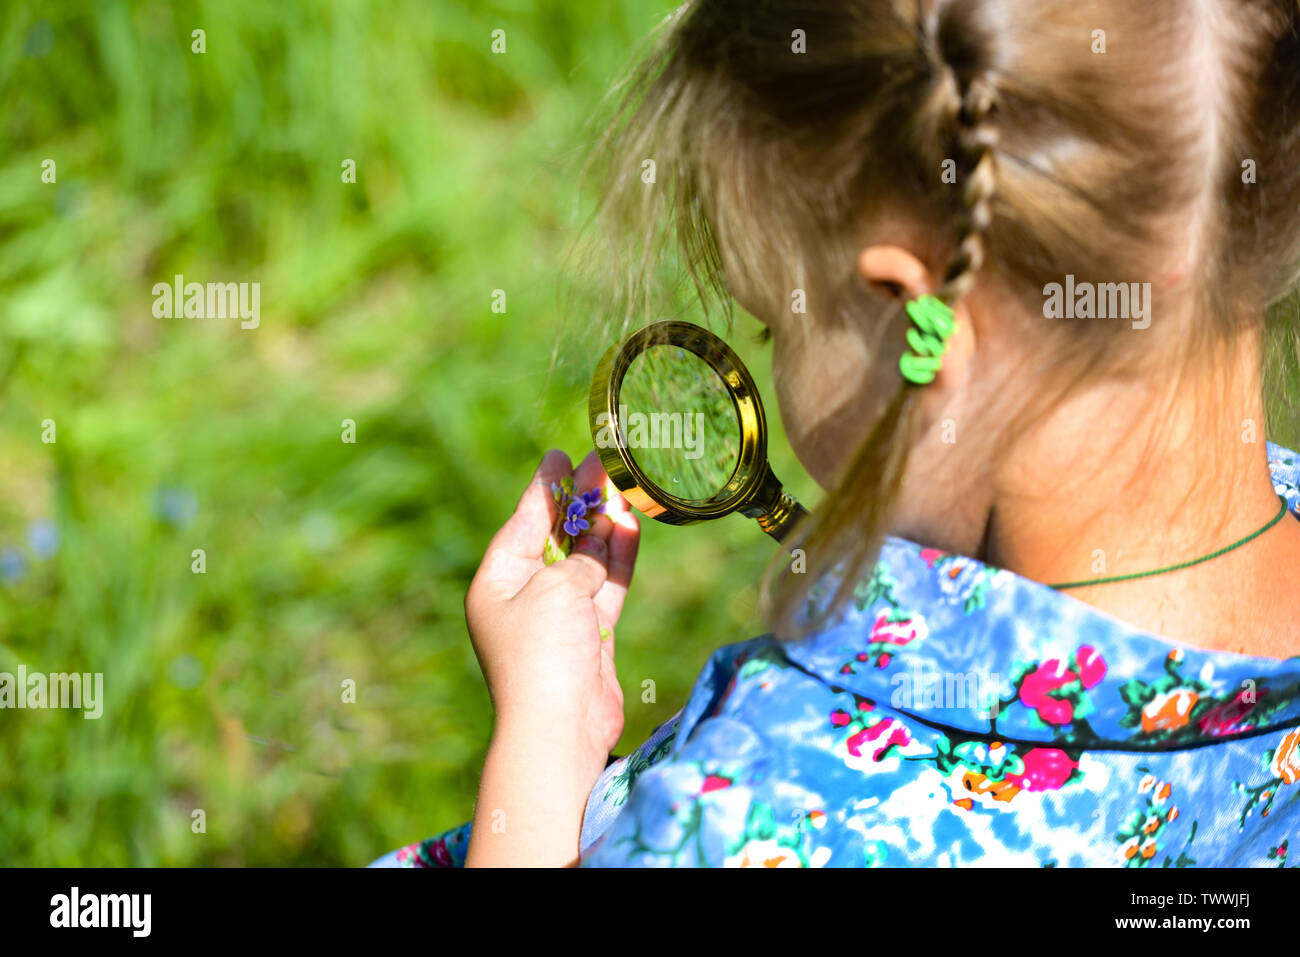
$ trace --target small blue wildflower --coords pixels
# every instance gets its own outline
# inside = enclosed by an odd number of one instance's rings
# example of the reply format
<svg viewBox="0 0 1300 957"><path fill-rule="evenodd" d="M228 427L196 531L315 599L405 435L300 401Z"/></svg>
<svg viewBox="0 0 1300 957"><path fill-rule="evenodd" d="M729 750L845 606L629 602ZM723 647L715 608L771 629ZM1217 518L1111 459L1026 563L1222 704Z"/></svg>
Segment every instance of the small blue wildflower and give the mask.
<svg viewBox="0 0 1300 957"><path fill-rule="evenodd" d="M35 519L28 525L27 538L30 549L37 558L46 559L53 555L59 544L59 536L56 526L48 519Z"/></svg>
<svg viewBox="0 0 1300 957"><path fill-rule="evenodd" d="M195 518L198 506L195 494L190 489L164 486L155 490L153 504L155 516L163 522L177 528L188 526Z"/></svg>
<svg viewBox="0 0 1300 957"><path fill-rule="evenodd" d="M24 575L26 564L20 551L11 545L0 550L0 581L11 582L18 580Z"/></svg>

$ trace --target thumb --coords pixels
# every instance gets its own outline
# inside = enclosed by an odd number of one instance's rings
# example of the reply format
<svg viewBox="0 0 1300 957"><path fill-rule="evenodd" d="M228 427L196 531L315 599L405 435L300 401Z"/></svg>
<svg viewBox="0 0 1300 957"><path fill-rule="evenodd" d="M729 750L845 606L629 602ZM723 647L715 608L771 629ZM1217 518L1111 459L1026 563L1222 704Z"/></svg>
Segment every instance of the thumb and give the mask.
<svg viewBox="0 0 1300 957"><path fill-rule="evenodd" d="M579 538L569 556L550 567L569 579L571 584L588 597L594 597L608 578L607 557L608 546L600 536L588 534Z"/></svg>

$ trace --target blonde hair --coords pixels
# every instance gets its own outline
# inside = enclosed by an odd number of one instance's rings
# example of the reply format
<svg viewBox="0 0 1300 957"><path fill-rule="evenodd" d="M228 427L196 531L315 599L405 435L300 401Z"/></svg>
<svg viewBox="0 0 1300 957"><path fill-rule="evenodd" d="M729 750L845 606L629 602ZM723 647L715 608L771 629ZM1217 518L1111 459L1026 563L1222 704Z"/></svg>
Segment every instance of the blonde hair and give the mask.
<svg viewBox="0 0 1300 957"><path fill-rule="evenodd" d="M1187 356L1256 326L1265 333L1265 376L1271 407L1267 431L1278 441L1294 439L1300 328L1294 295L1300 262L1300 10L1294 0L899 0L694 0L669 18L644 60L621 87L597 160L609 187L601 206L602 240L621 235L615 281L626 323L657 315L659 289L674 254L706 309L716 300L730 316L729 295L765 310L789 309L791 289L806 289L810 323L860 325L876 311L854 266L870 216L900 210L933 235L935 261L944 263L938 295L953 305L980 280L1040 311L1043 287L1067 274L1094 283L1180 272L1197 322L1179 338ZM841 584L825 612L842 603L875 557L916 436L918 396L896 373L905 322L896 308L877 321L873 370L897 380L891 399L872 412L874 424L837 487L801 534L808 574L779 576L768 611L778 634L798 632L809 586L836 569ZM1141 361L1144 347L1116 333L1126 324L1080 321L1034 325L1050 367L1058 398L1096 371ZM645 159L654 163L653 186L640 178ZM1155 308L1170 293L1154 282Z"/></svg>

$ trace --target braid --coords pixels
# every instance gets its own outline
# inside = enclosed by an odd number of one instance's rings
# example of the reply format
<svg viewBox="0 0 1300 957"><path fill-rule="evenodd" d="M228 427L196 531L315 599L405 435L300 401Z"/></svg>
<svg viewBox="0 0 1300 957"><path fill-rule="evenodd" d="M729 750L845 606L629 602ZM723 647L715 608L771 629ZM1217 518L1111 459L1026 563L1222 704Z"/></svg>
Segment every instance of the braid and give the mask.
<svg viewBox="0 0 1300 957"><path fill-rule="evenodd" d="M922 392L903 379L849 465L835 491L817 511L812 521L796 529L787 544L803 548L809 560L808 574L813 581L835 572L839 581L832 596L819 608L822 615L846 602L878 553L888 514L900 492L912 444L920 427ZM959 220L958 243L945 268L936 296L951 306L968 294L984 261L984 237L990 225L996 186L995 156L999 134L992 117L996 103L995 88L985 72L977 72L963 84L960 70L940 54L937 29L930 29L921 47L939 81L940 123L932 128L938 136L955 129L956 159L962 183L962 214ZM768 571L763 591L765 610L777 635L787 638L806 631L817 614L814 602L801 609L794 601L799 593L792 588L789 570L779 553ZM767 596L779 578L775 603ZM862 528L873 530L865 539Z"/></svg>
<svg viewBox="0 0 1300 957"><path fill-rule="evenodd" d="M996 154L998 131L991 118L996 99L992 85L986 78L977 77L968 84L956 111L958 166L964 173L962 199L965 212L959 233L959 242L945 269L937 295L951 306L969 292L984 261L984 237L992 220L992 203L996 190Z"/></svg>

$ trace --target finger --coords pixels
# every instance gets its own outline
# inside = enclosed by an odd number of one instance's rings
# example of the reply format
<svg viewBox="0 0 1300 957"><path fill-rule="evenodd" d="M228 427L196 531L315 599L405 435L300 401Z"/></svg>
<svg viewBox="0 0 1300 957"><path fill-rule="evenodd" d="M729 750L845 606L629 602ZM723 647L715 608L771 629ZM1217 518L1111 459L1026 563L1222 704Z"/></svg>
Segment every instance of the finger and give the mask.
<svg viewBox="0 0 1300 957"><path fill-rule="evenodd" d="M607 579L595 600L598 612L611 631L620 617L633 574L639 546L640 530L638 517L628 509L607 515L612 524L608 540Z"/></svg>
<svg viewBox="0 0 1300 957"><path fill-rule="evenodd" d="M493 538L487 552L500 551L519 558L540 559L548 536L557 518L558 510L551 486L572 474L571 460L564 452L552 449L545 454L528 487L521 496L515 511Z"/></svg>
<svg viewBox="0 0 1300 957"><path fill-rule="evenodd" d="M568 557L541 570L531 579L525 591L532 587L549 587L562 582L579 595L593 599L607 579L606 556L608 547L599 536L583 535L577 542Z"/></svg>
<svg viewBox="0 0 1300 957"><path fill-rule="evenodd" d="M574 486L576 491L580 493L605 486L609 482L596 450L592 450L579 464L574 470Z"/></svg>
<svg viewBox="0 0 1300 957"><path fill-rule="evenodd" d="M633 508L627 500L611 481L607 481L607 497L604 510L607 514L612 514L620 512L633 512Z"/></svg>
<svg viewBox="0 0 1300 957"><path fill-rule="evenodd" d="M605 580L594 594L593 601L603 641L607 640L612 634L614 620L610 619L602 607L601 598L610 586L608 576L611 554L610 543L615 527L612 518L600 512L592 518L590 527L575 543L574 549L603 561L606 572Z"/></svg>

